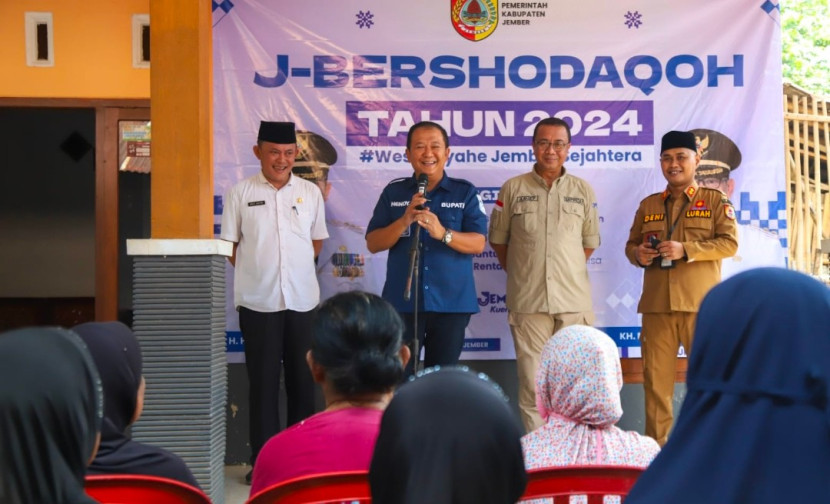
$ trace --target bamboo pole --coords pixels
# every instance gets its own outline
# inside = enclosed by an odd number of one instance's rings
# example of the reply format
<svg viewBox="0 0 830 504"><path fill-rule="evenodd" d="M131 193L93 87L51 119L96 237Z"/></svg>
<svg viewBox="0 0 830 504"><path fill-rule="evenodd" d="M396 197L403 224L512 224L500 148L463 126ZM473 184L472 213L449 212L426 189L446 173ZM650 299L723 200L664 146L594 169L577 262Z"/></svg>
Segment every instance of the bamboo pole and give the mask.
<svg viewBox="0 0 830 504"><path fill-rule="evenodd" d="M794 196L795 208L794 216L798 217L804 215L802 174L801 157L801 134L800 121L794 121L793 126L794 133L793 154L793 158L795 162L794 168L795 190ZM804 271L805 264L803 239L805 232L804 219L798 218L794 230L793 243L795 250L795 265L797 270ZM792 103L794 112L798 114L800 106L799 99L794 97Z"/></svg>
<svg viewBox="0 0 830 504"><path fill-rule="evenodd" d="M824 156L827 170L828 168L828 183L830 183L830 165L826 161L830 152L830 122L825 121L823 125L823 139L817 137L816 142L816 149L820 157L821 151L821 141L823 140ZM821 239L830 239L830 189L824 194L823 205L823 218L820 222L821 228ZM830 253L821 253L821 247L822 243L820 241L819 246L820 251L818 255L822 258L819 264L819 271L821 274L823 267L825 274L830 273ZM821 110L826 120L830 118L830 114L828 114L828 102L824 99L821 104Z"/></svg>
<svg viewBox="0 0 830 504"><path fill-rule="evenodd" d="M824 219L822 225L823 233L822 231L823 239L830 239L830 191L824 193L823 205L824 211Z"/></svg>
<svg viewBox="0 0 830 504"><path fill-rule="evenodd" d="M821 114L804 114L789 112L785 112L785 118L789 120L802 120L813 121L813 120L825 123L830 123L830 119L827 115Z"/></svg>
<svg viewBox="0 0 830 504"><path fill-rule="evenodd" d="M822 261L821 244L823 229L823 221L821 189L821 169L819 121L814 119L811 120L813 129L813 157L814 175L813 179L814 187L813 198L814 196L815 220L814 246L810 250L813 257L811 272L815 275L819 275ZM814 96L812 99L812 115L818 118L818 101Z"/></svg>
<svg viewBox="0 0 830 504"><path fill-rule="evenodd" d="M830 171L830 165L828 165L828 184L824 185L828 191L825 196L823 209L822 236L823 239L830 239L830 186ZM828 114L828 101L822 101L821 106L825 124L823 126L823 144L825 155L825 163L830 152L830 114ZM816 150L820 153L821 149L817 138L817 146Z"/></svg>
<svg viewBox="0 0 830 504"><path fill-rule="evenodd" d="M791 125L794 120L789 118L787 111L790 106L790 96L785 94L784 100L785 116L784 140L785 144L785 195L786 213L788 224L788 232L787 263L789 268L793 268L794 264L794 222L793 218L794 214L793 203L791 199L792 189L792 171L794 162L792 158L791 139Z"/></svg>
<svg viewBox="0 0 830 504"><path fill-rule="evenodd" d="M814 235L813 230L815 215L815 209L812 203L812 198L810 170L810 129L807 121L800 121L800 125L802 129L804 145L801 149L801 167L802 171L801 175L803 182L803 191L802 195L804 207L803 219L802 220L804 228L803 243L804 265L802 271L812 273L814 242L813 237ZM804 111L809 110L810 96L804 96L801 100L800 108Z"/></svg>

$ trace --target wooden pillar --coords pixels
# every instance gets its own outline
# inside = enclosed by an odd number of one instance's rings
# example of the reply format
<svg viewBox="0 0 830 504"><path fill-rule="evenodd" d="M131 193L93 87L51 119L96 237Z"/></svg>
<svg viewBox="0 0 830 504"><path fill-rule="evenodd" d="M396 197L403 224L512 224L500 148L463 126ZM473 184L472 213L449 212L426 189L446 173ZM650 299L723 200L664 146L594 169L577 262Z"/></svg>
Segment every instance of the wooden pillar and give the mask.
<svg viewBox="0 0 830 504"><path fill-rule="evenodd" d="M150 0L151 38L151 117L152 123L151 238L213 238L213 170L212 147L213 124L212 103L212 52L211 3L204 0Z"/></svg>
<svg viewBox="0 0 830 504"><path fill-rule="evenodd" d="M95 280L95 316L97 321L106 321L117 320L118 310L118 220L117 114L117 109L104 107L96 107L96 210L95 214L96 228L95 263L96 267Z"/></svg>
<svg viewBox="0 0 830 504"><path fill-rule="evenodd" d="M134 258L134 330L141 343L147 387L144 413L134 426L133 435L137 440L164 447L182 456L213 503L224 504L225 409L227 400L227 370L225 352L225 264L232 245L213 238L212 81L212 50L211 3L204 0L150 0L152 169L151 180L151 240L128 240L128 253Z"/></svg>

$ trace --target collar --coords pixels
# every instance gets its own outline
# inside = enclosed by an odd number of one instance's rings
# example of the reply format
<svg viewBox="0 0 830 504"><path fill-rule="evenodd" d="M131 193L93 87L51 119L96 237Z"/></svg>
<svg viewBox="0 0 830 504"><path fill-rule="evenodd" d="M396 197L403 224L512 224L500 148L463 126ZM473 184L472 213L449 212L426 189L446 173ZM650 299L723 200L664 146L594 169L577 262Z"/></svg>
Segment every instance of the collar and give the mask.
<svg viewBox="0 0 830 504"><path fill-rule="evenodd" d="M699 189L698 184L694 181L683 191L689 201L691 201L697 193ZM661 198L665 201L671 194L671 193L668 187L661 193Z"/></svg>
<svg viewBox="0 0 830 504"><path fill-rule="evenodd" d="M531 173L535 180L542 184L547 188L547 184L545 179L536 171L536 164L534 164ZM560 175L554 181L555 185L567 175L567 170L563 165Z"/></svg>
<svg viewBox="0 0 830 504"><path fill-rule="evenodd" d="M265 177L261 170L257 172L257 182L259 183L266 184L273 188L273 189L277 190ZM284 187L289 186L293 184L294 176L293 172L292 172L287 182Z"/></svg>
<svg viewBox="0 0 830 504"><path fill-rule="evenodd" d="M445 170L442 175L442 178L432 191L439 189L450 190L449 185L449 178ZM416 174L413 172L412 177L411 175L410 180L414 188L417 190L418 183Z"/></svg>

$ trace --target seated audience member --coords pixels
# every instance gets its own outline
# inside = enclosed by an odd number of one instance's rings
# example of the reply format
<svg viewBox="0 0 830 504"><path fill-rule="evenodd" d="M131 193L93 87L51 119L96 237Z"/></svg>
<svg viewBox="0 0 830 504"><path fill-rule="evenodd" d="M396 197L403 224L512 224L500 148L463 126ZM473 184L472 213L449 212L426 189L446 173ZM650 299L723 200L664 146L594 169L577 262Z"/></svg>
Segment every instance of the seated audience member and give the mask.
<svg viewBox="0 0 830 504"><path fill-rule="evenodd" d="M672 435L659 455L637 482L626 500L626 504L661 503L792 503L827 502L830 497L830 292L827 286L803 274L779 268L759 268L741 273L714 287L703 300L697 319L694 339L695 349L690 358L687 376L687 394Z"/></svg>
<svg viewBox="0 0 830 504"><path fill-rule="evenodd" d="M180 457L164 449L134 441L125 432L130 425L137 421L143 410L145 391L145 382L142 372L142 356L138 340L132 330L121 322L89 322L72 328L87 345L97 367L102 381L104 397L104 416L101 432L101 442L97 455L88 468L88 474L132 474L158 476L178 480L198 488L197 482L189 469Z"/></svg>
<svg viewBox="0 0 830 504"><path fill-rule="evenodd" d="M288 479L309 474L351 470L368 470L383 411L391 399L395 387L403 377L404 368L410 356L409 348L402 345L403 324L395 309L378 295L357 291L339 293L325 301L319 308L314 318L311 349L306 356L314 381L321 384L326 406L325 410L279 433L266 442L254 465L251 496L268 487Z"/></svg>
<svg viewBox="0 0 830 504"><path fill-rule="evenodd" d="M547 342L542 352L536 380L536 398L537 408L545 424L523 437L522 442L527 469L574 465L606 465L647 466L659 451L659 446L653 439L634 432L626 432L615 426L622 416L620 393L623 383L618 350L613 340L599 329L581 325L574 325L559 330Z"/></svg>
<svg viewBox="0 0 830 504"><path fill-rule="evenodd" d="M500 388L482 374L475 374L462 368L431 368L419 373L417 378L401 387L384 414L370 470L370 481L373 503L381 504L514 504L523 492L528 481L523 462L520 440L523 430Z"/></svg>
<svg viewBox="0 0 830 504"><path fill-rule="evenodd" d="M34 503L67 504L95 503L84 491L84 478L87 465L95 455L103 410L101 384L93 361L79 337L63 328L27 328L0 334L0 503Z"/></svg>

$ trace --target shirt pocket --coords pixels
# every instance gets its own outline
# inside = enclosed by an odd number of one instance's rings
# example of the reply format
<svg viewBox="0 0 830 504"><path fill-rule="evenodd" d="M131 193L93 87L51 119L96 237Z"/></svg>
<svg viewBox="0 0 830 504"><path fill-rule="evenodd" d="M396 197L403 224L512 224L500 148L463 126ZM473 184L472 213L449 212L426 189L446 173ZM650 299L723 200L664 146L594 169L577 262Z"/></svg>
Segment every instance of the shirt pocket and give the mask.
<svg viewBox="0 0 830 504"><path fill-rule="evenodd" d="M710 239L714 237L713 228L714 224L712 218L703 218L698 217L694 218L687 218L684 222L684 232L681 241L694 241Z"/></svg>
<svg viewBox="0 0 830 504"><path fill-rule="evenodd" d="M460 210L443 209L434 212L443 226L448 229L461 232L462 214Z"/></svg>
<svg viewBox="0 0 830 504"><path fill-rule="evenodd" d="M267 229L277 226L276 214L272 203L264 200L258 200L244 203L240 213L241 215L241 235L251 238L259 234L261 229Z"/></svg>
<svg viewBox="0 0 830 504"><path fill-rule="evenodd" d="M311 209L306 207L306 205L296 205L292 207L290 217L291 231L297 235L306 237L310 236L312 220Z"/></svg>
<svg viewBox="0 0 830 504"><path fill-rule="evenodd" d="M517 233L527 236L533 237L538 228L538 201L525 201L519 202L513 205L512 214L512 226Z"/></svg>
<svg viewBox="0 0 830 504"><path fill-rule="evenodd" d="M573 232L578 231L581 233L582 228L585 218L585 210L583 205L579 203L565 201L564 199L560 199L560 208L561 212L560 219L560 228Z"/></svg>
<svg viewBox="0 0 830 504"><path fill-rule="evenodd" d="M641 230L643 243L650 243L650 238L654 237L661 241L666 239L667 226L665 220L649 222L642 225Z"/></svg>

